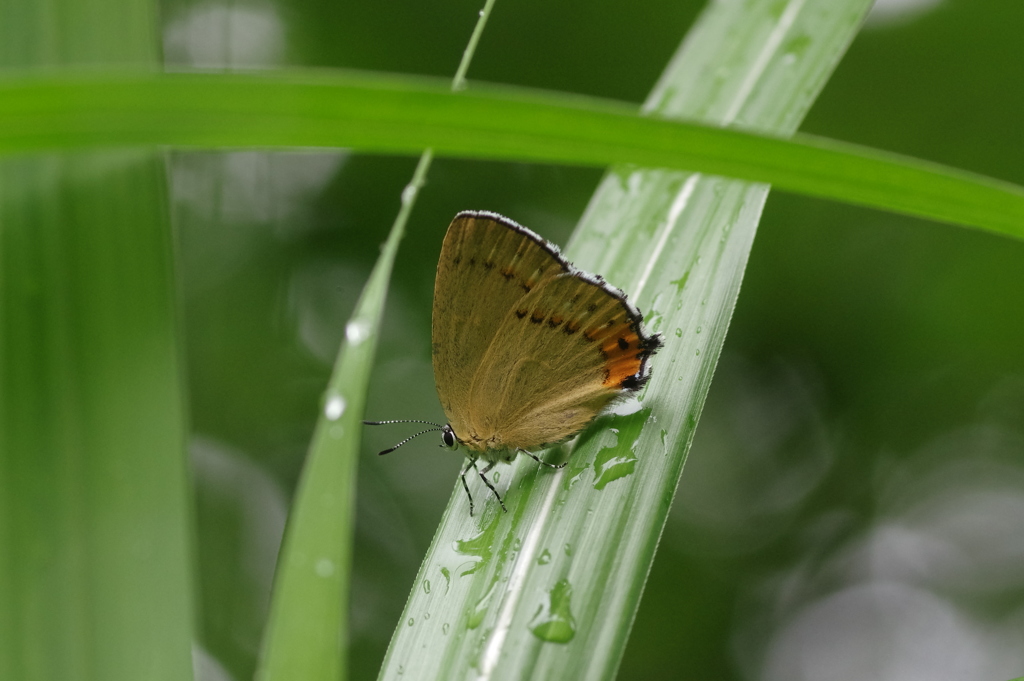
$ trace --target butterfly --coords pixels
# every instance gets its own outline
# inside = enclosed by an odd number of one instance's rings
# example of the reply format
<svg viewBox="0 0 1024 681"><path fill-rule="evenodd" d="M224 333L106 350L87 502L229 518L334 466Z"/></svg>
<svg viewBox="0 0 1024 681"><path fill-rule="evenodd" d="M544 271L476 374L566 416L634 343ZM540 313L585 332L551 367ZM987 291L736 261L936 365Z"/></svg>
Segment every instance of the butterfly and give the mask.
<svg viewBox="0 0 1024 681"><path fill-rule="evenodd" d="M563 257L557 247L522 225L493 212L464 211L455 216L445 236L437 269L432 316L432 358L436 387L448 424L414 420L364 421L370 425L412 422L434 425L379 453L387 454L419 435L440 430L443 447L466 449L467 462L460 475L473 515L473 500L465 477L473 468L506 512L505 504L487 476L498 462L511 462L522 452L547 467L563 467L541 461L532 451L565 441L582 430L616 399L640 390L649 379L648 359L662 346L660 335L645 332L641 313L628 302L625 294L599 277L577 269Z"/></svg>

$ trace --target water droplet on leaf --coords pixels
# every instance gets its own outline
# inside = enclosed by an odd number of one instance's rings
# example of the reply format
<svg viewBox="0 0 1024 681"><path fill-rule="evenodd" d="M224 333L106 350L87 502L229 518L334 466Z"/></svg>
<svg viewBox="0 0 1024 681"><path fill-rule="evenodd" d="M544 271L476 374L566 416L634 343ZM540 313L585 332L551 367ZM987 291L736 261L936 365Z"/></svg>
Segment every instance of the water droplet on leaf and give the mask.
<svg viewBox="0 0 1024 681"><path fill-rule="evenodd" d="M572 640L575 634L575 620L571 611L571 594L572 590L568 580L562 579L549 591L528 625L531 632L542 640L555 643L566 643Z"/></svg>

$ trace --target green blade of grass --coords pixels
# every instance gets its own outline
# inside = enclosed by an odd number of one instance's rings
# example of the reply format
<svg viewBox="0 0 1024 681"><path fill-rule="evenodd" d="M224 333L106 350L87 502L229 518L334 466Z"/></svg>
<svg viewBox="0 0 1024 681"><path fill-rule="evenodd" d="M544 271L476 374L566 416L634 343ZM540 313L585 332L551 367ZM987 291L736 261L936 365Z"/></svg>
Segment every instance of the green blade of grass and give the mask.
<svg viewBox="0 0 1024 681"><path fill-rule="evenodd" d="M187 431L172 269L173 247L167 209L164 158L148 149L43 155L0 160L0 679L35 681L175 681L191 678L193 637L188 484L185 455ZM154 65L159 62L155 6L147 0L56 1L13 0L0 5L0 65L3 69L89 63Z"/></svg>
<svg viewBox="0 0 1024 681"><path fill-rule="evenodd" d="M505 515L491 498L481 517L470 518L464 493L458 484L421 568L387 655L379 678L594 679L614 677L724 339L768 187L714 177L634 168L614 168L601 184L566 252L579 266L602 273L634 296L652 328L665 334L666 346L653 360L652 380L639 402L600 419L572 445L557 449L547 460L569 459L566 468L550 472L524 456L502 472L499 488L510 511ZM647 107L667 115L698 115L709 121L736 122L786 135L794 130L850 41L870 3L865 0L794 0L780 4L712 3L651 96ZM795 38L803 42L802 55L791 61L783 46ZM478 480L471 491L481 500L489 497ZM720 80L706 76L715 73L730 74Z"/></svg>
<svg viewBox="0 0 1024 681"><path fill-rule="evenodd" d="M256 678L266 681L297 679L344 679L347 660L347 621L355 499L355 478L366 393L375 354L386 294L395 257L408 217L432 156L425 152L402 198L402 208L346 328L346 335L332 373L299 484L275 578L273 598Z"/></svg>
<svg viewBox="0 0 1024 681"><path fill-rule="evenodd" d="M347 677L348 637L348 610L355 500L355 481L360 442L360 428L388 285L400 241L419 192L425 182L434 154L429 148L422 153L410 183L403 192L401 207L387 240L346 329L346 336L337 358L303 472L295 506L290 515L288 535L279 562L270 617L265 632L257 678L266 681L273 679L342 679ZM495 0L486 0L450 88L460 89Z"/></svg>
<svg viewBox="0 0 1024 681"><path fill-rule="evenodd" d="M789 139L754 135L742 130L638 116L634 107L625 104L491 86L454 94L439 80L375 74L338 73L222 74L62 74L0 80L0 152L72 146L169 144L187 146L341 146L381 152L415 152L432 147L438 155L598 165L621 163L696 171L774 184L778 188L984 229L1024 238L1024 188L964 171L839 142L797 135ZM807 42L796 36L780 47L792 61L803 57ZM768 130L736 118L737 127ZM723 75L708 72L710 82L719 83Z"/></svg>

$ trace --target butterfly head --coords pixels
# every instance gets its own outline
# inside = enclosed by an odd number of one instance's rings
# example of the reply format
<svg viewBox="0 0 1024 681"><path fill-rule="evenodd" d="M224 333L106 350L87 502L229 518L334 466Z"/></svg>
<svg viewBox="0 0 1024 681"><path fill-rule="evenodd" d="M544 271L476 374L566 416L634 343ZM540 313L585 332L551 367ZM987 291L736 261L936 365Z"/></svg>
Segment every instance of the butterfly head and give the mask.
<svg viewBox="0 0 1024 681"><path fill-rule="evenodd" d="M420 435L431 432L441 432L441 447L451 450L457 450L459 446L460 441L451 425L447 423L443 425L428 421L404 419L399 420L377 421L362 421L367 425L384 425L398 423L423 423L433 427L421 431L406 438L391 447L379 452L380 455L388 454Z"/></svg>

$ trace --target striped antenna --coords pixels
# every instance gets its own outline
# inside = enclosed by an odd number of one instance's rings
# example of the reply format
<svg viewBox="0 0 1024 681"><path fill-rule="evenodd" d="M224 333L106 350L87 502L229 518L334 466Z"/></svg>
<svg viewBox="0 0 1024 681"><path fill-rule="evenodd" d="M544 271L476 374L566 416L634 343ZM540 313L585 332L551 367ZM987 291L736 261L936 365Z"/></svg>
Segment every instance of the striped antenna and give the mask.
<svg viewBox="0 0 1024 681"><path fill-rule="evenodd" d="M434 426L438 428L444 427L440 424L429 421L410 419L403 419L401 420L369 421L367 420L362 421L366 425L382 425L400 423L422 423Z"/></svg>
<svg viewBox="0 0 1024 681"><path fill-rule="evenodd" d="M443 426L434 422L419 420L388 420L386 421L362 421L367 425L382 425L398 423L422 423L432 425L433 427L422 431L408 437L399 442L395 445L378 453L378 455L384 455L394 451L409 441L420 435L430 432L442 431Z"/></svg>

